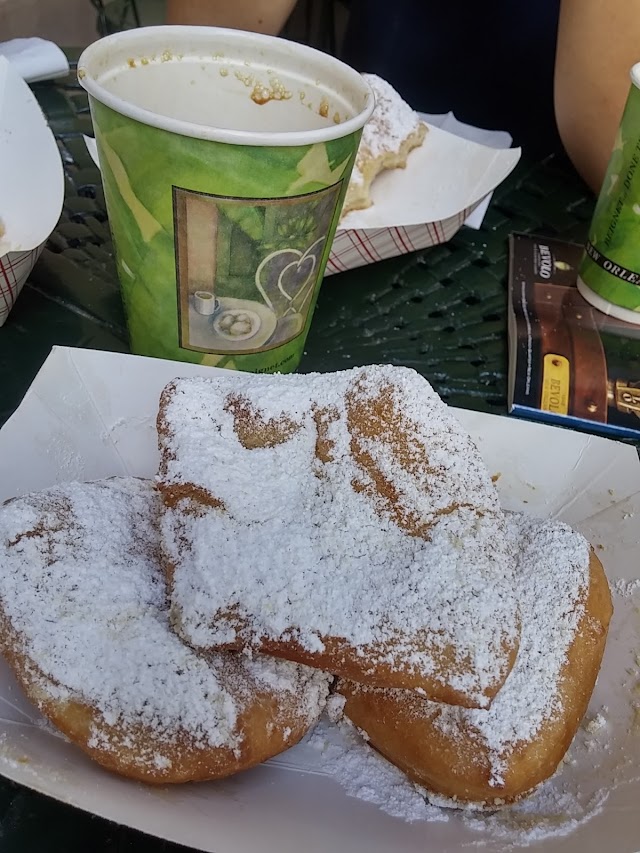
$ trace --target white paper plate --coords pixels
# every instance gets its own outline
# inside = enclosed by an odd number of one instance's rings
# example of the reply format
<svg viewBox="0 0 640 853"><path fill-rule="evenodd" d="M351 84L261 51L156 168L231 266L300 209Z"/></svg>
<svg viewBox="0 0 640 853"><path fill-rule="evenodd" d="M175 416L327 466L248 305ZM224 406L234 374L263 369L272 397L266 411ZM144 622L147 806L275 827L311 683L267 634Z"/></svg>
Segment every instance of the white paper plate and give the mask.
<svg viewBox="0 0 640 853"><path fill-rule="evenodd" d="M512 838L474 829L456 813L445 823L406 823L359 799L349 798L333 779L321 772L309 747L298 747L272 762L223 782L156 789L121 779L102 770L45 725L22 695L6 666L0 662L0 773L55 798L157 836L216 853L396 853L448 853L480 844L485 851L511 850ZM113 475L153 475L158 461L154 425L159 393L166 382L178 375L203 375L215 369L117 354L56 348L41 370L19 409L0 432L0 500L71 479L89 479ZM640 463L633 447L550 427L460 410L459 418L474 437L492 473L499 474L498 484L505 507L561 518L582 530L597 547L611 580L640 577ZM568 836L534 843L527 849L579 853L586 850L633 853L640 848L640 718L640 703L640 596L614 599L616 609L602 673L592 701L592 713L606 706L606 737L589 750L583 747L562 774L562 784L585 803L600 793L605 801L598 813Z"/></svg>

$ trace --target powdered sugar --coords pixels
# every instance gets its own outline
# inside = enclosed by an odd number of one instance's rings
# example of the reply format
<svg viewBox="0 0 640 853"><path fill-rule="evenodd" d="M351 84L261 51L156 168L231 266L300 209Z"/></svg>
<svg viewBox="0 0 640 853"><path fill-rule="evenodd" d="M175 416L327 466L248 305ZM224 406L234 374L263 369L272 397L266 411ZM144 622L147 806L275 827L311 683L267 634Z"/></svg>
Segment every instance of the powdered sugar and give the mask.
<svg viewBox="0 0 640 853"><path fill-rule="evenodd" d="M178 380L165 405L161 431L163 462L160 477L164 489L186 486L206 497L194 513L184 501L168 507L162 526L163 547L175 568L173 596L182 635L199 648L234 642L241 625L249 625L243 641L292 636L307 650L322 651L324 637L343 638L372 660L433 674L437 649L452 645L459 661L471 660L470 667L446 675L454 688L483 703L483 690L497 679L505 661L503 642L515 642L516 606L512 580L513 555L494 487L474 445L430 386L412 370L371 366L337 374L271 377L236 374L229 378ZM280 437L269 446L250 449L238 438L238 406L258 424ZM395 500L386 499L380 481L391 484ZM426 634L432 648L418 640Z"/></svg>
<svg viewBox="0 0 640 853"><path fill-rule="evenodd" d="M523 622L517 661L489 710L469 710L442 706L434 724L452 738L461 737L477 739L488 752L493 782L499 788L514 744L532 741L545 721L561 711L558 687L560 675L584 609L584 600L589 578L589 546L585 539L566 525L558 522L536 520L521 516L511 516L514 532L520 544L517 575L517 584ZM427 711L436 709L432 703L427 703Z"/></svg>
<svg viewBox="0 0 640 853"><path fill-rule="evenodd" d="M425 820L447 821L450 817L442 809L429 805L421 789L409 781L403 773L366 745L352 727L344 723L336 725L320 722L309 737L308 742L316 750L318 768L335 778L348 795L375 804L391 815L410 822Z"/></svg>
<svg viewBox="0 0 640 853"><path fill-rule="evenodd" d="M574 832L601 812L609 796L609 790L599 789L590 797L586 799L577 791L566 789L559 779L554 779L544 785L529 798L513 806L488 814L466 811L460 816L463 825L485 836L475 840L475 846L481 847L489 844L493 840L501 840L511 845L523 847L552 838L558 839Z"/></svg>
<svg viewBox="0 0 640 853"><path fill-rule="evenodd" d="M640 592L640 578L636 578L631 580L626 580L622 578L619 578L612 582L612 588L615 594L623 598L629 598Z"/></svg>
<svg viewBox="0 0 640 853"><path fill-rule="evenodd" d="M607 726L607 721L603 712L599 712L598 714L587 722L584 729L591 735L598 733Z"/></svg>
<svg viewBox="0 0 640 853"><path fill-rule="evenodd" d="M375 98L375 107L373 115L364 127L357 157L351 180L357 183L363 183L361 163L387 152L399 152L402 143L419 128L420 122L419 116L401 97L389 83L375 74L366 73L362 75L373 89Z"/></svg>
<svg viewBox="0 0 640 853"><path fill-rule="evenodd" d="M281 661L250 661L223 654L204 660L183 644L169 629L164 580L159 567L159 546L156 522L161 503L152 486L144 481L116 479L89 484L68 484L7 503L0 512L0 599L4 615L18 637L19 651L35 662L46 695L86 702L98 710L107 727L118 725L126 735L127 726L144 726L156 741L171 743L186 734L196 746L238 748L244 735L237 721L260 685L291 695L291 702L311 723L319 714L328 687L325 675ZM109 749L109 732L96 726L89 744ZM151 750L139 759L156 767L167 759Z"/></svg>

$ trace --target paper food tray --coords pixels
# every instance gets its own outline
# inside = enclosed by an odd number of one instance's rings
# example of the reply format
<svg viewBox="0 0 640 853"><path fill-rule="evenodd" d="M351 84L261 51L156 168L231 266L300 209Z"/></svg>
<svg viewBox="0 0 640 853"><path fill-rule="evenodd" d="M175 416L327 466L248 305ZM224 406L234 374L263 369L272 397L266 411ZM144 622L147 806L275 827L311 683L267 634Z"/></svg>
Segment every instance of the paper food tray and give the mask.
<svg viewBox="0 0 640 853"><path fill-rule="evenodd" d="M457 811L444 823L407 823L362 800L348 797L338 783L321 769L309 746L299 746L265 765L220 782L155 788L121 779L99 768L44 723L19 690L8 668L0 660L0 773L15 781L99 815L161 837L215 853L325 853L331 851L354 853L453 853L469 845L492 851L513 850L512 841L472 827ZM158 462L155 422L159 394L166 383L177 376L210 375L214 368L101 352L54 348L17 411L0 432L0 500L69 480L121 475L153 476ZM584 532L596 547L611 580L640 576L640 463L633 447L546 426L460 410L459 418L477 442L507 508L564 519ZM640 831L640 717L637 687L640 682L640 599L615 597L614 617L602 672L591 705L591 714L606 705L606 741L592 749L576 749L561 776L563 786L576 793L587 814L596 800L598 812L567 836L532 844L528 849L572 853L608 849L621 853L638 851Z"/></svg>
<svg viewBox="0 0 640 853"><path fill-rule="evenodd" d="M4 323L45 243L60 217L64 194L64 182L62 164L57 145L35 98L27 85L5 57L0 56L0 327Z"/></svg>
<svg viewBox="0 0 640 853"><path fill-rule="evenodd" d="M461 137L430 124L423 145L409 153L406 169L387 170L377 177L372 185L373 206L365 210L350 212L338 226L327 268L327 275L446 242L459 230L469 215L514 169L520 157L520 149L496 149Z"/></svg>

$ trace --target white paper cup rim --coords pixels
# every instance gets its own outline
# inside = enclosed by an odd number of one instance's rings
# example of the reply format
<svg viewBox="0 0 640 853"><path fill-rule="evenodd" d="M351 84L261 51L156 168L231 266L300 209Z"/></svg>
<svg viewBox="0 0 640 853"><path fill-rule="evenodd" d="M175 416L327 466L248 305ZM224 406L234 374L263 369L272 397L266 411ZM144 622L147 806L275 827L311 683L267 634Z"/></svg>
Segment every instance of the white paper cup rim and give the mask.
<svg viewBox="0 0 640 853"><path fill-rule="evenodd" d="M629 323L635 325L640 325L640 313L616 304L606 299L593 290L578 275L577 284L577 288L579 292L585 300L599 311L604 314Z"/></svg>
<svg viewBox="0 0 640 853"><path fill-rule="evenodd" d="M232 144L256 146L288 146L311 145L345 137L361 129L370 117L375 105L373 92L363 76L354 69L336 58L308 46L272 36L226 28L187 26L159 26L133 29L103 37L87 47L78 60L78 79L83 88L98 101L118 113L147 125L189 137ZM292 48L311 66L320 69L324 67L341 76L352 90L360 96L365 106L360 110L354 105L354 115L345 121L310 130L280 131L256 131L236 130L205 125L169 117L132 104L112 93L98 82L97 68L103 70L113 67L108 60L114 48L128 47L149 49L170 39L176 45L189 39L203 40L208 36L212 38L223 38L228 45L253 43L258 48L283 55L291 53Z"/></svg>

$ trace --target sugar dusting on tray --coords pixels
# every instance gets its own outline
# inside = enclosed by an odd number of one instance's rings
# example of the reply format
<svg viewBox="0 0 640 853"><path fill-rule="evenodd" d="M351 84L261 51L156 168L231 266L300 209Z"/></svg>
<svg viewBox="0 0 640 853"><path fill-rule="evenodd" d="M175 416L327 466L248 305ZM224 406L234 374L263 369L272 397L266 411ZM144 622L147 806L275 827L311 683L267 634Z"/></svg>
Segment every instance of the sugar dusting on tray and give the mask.
<svg viewBox="0 0 640 853"><path fill-rule="evenodd" d="M622 598L627 598L631 597L635 594L640 593L640 578L636 578L631 580L626 580L623 578L619 578L611 583L612 590L616 595Z"/></svg>
<svg viewBox="0 0 640 853"><path fill-rule="evenodd" d="M454 801L432 797L366 744L353 727L346 723L334 725L323 719L309 737L308 743L316 750L318 768L334 778L348 795L376 805L390 815L408 822L457 822L478 836L470 843L480 847L499 839L511 845L523 847L542 840L566 836L601 812L609 794L606 788L585 795L563 781L560 773L542 786L529 798L511 807L485 813L470 809L460 809Z"/></svg>
<svg viewBox="0 0 640 853"><path fill-rule="evenodd" d="M448 821L449 815L443 809L430 805L419 787L411 783L403 773L368 746L349 724L341 723L335 726L323 720L309 737L309 744L317 751L319 768L336 779L348 795L376 805L389 814L409 822L424 820Z"/></svg>

